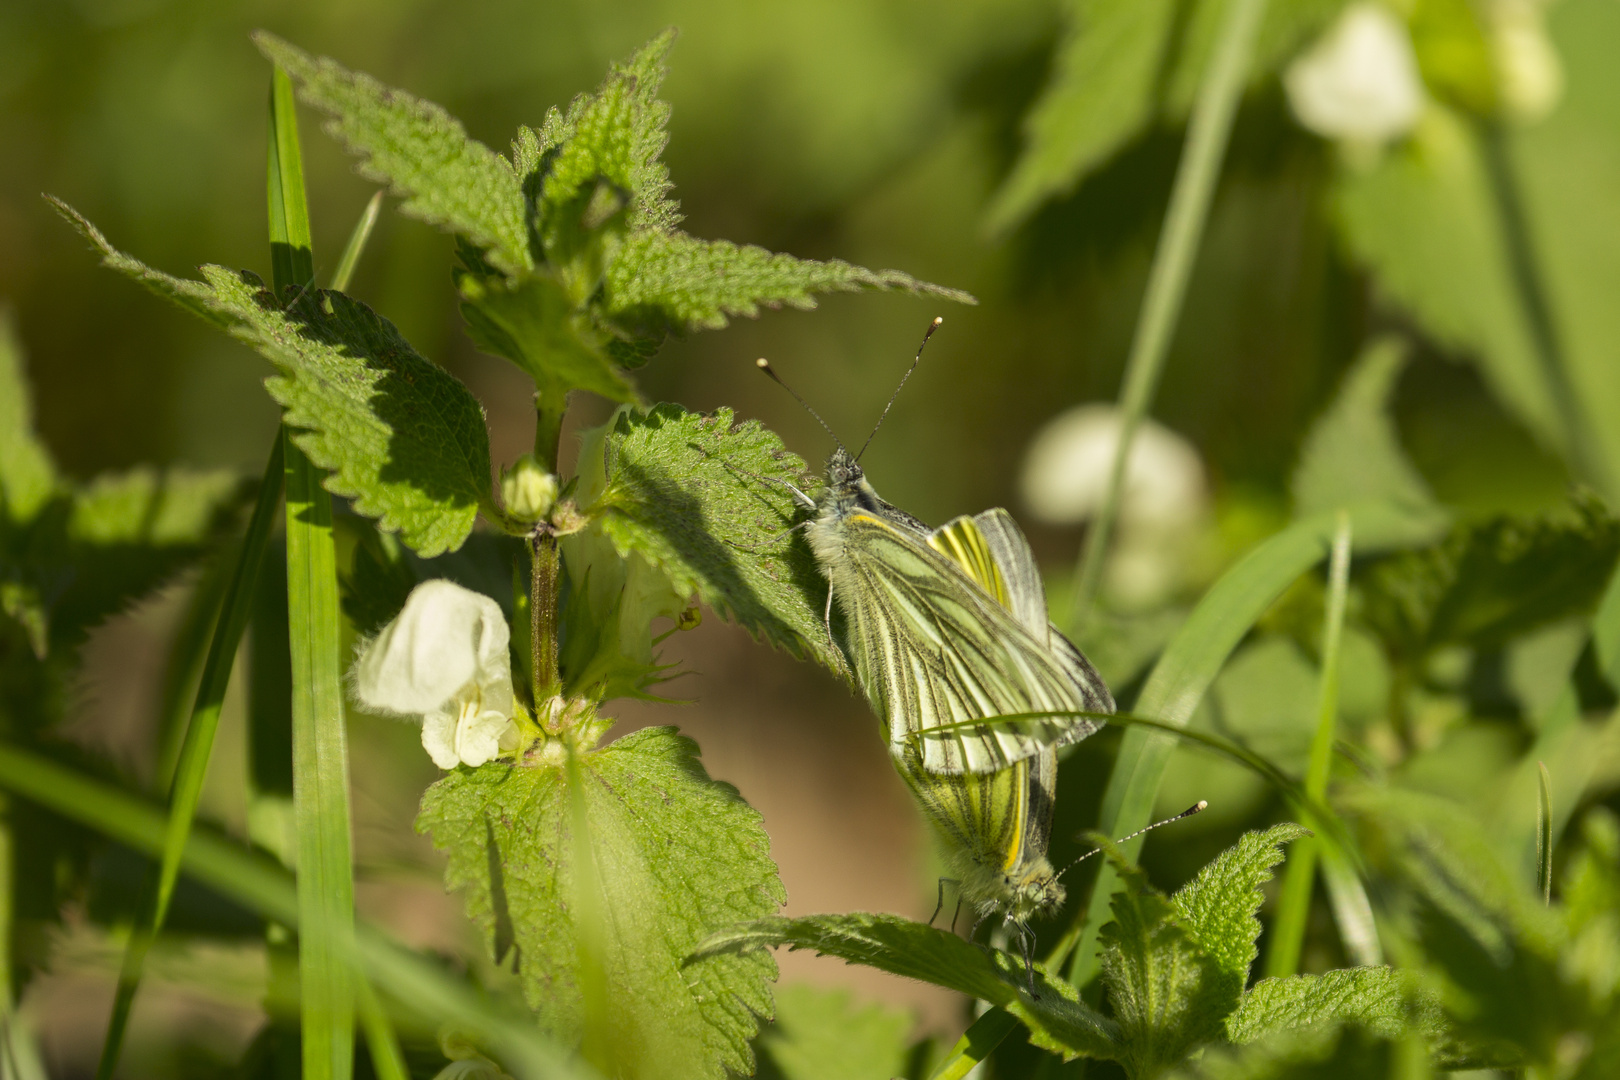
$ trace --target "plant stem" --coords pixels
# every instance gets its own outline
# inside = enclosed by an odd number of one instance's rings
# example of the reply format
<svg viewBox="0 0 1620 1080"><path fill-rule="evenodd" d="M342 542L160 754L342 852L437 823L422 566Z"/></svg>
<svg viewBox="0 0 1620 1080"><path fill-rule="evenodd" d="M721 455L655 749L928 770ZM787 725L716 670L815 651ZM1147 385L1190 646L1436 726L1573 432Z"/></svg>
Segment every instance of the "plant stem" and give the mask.
<svg viewBox="0 0 1620 1080"><path fill-rule="evenodd" d="M543 707L542 703L561 692L558 664L557 616L560 558L557 539L542 527L530 539L531 561L530 629L536 713Z"/></svg>
<svg viewBox="0 0 1620 1080"><path fill-rule="evenodd" d="M1346 602L1351 543L1351 527L1348 515L1341 510L1331 556L1329 596L1324 623L1317 726L1312 742L1305 781L1305 793L1311 804L1324 801L1330 773L1338 707L1340 647ZM1307 805L1299 808L1318 834L1300 839L1291 846L1276 915L1269 938L1266 971L1267 976L1287 976L1297 972L1310 905L1320 844L1325 842L1322 825Z"/></svg>
<svg viewBox="0 0 1620 1080"><path fill-rule="evenodd" d="M1102 506L1087 533L1078 564L1070 610L1071 627L1078 635L1089 615L1098 590L1110 540L1116 524L1132 440L1154 396L1184 298L1248 70L1250 53L1266 7L1266 0L1233 0L1226 14L1209 69L1204 76L1193 111L1127 363L1120 398L1121 426Z"/></svg>

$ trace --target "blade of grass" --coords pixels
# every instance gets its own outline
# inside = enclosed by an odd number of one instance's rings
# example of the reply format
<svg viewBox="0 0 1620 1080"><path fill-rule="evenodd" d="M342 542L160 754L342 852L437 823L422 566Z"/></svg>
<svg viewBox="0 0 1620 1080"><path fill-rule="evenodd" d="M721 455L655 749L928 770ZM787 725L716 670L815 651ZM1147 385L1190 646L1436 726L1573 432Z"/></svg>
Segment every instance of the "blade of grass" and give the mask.
<svg viewBox="0 0 1620 1080"><path fill-rule="evenodd" d="M377 221L385 193L379 189L368 202L352 232L331 281L330 288L336 291L345 291Z"/></svg>
<svg viewBox="0 0 1620 1080"><path fill-rule="evenodd" d="M1363 879L1342 847L1330 842L1324 844L1320 852L1323 877L1338 930L1348 958L1353 966L1376 966L1384 963L1384 950Z"/></svg>
<svg viewBox="0 0 1620 1080"><path fill-rule="evenodd" d="M166 792L172 789L182 747L188 731L211 642L226 594L240 561L240 544L236 549L211 562L197 582L172 643L158 712L159 746L154 782L154 791ZM279 437L273 452L279 450Z"/></svg>
<svg viewBox="0 0 1620 1080"><path fill-rule="evenodd" d="M1546 904L1551 904L1553 843L1552 830L1551 777L1544 762L1537 761L1539 786L1537 812L1537 840L1538 888Z"/></svg>
<svg viewBox="0 0 1620 1080"><path fill-rule="evenodd" d="M409 1069L392 1023L368 980L361 978L356 980L358 1012L377 1080L410 1080Z"/></svg>
<svg viewBox="0 0 1620 1080"><path fill-rule="evenodd" d="M1263 613L1299 575L1307 571L1327 554L1336 524L1335 515L1323 514L1300 520L1250 550L1211 587L1166 647L1138 697L1134 712L1180 728L1187 724L1207 689L1231 653ZM1177 740L1169 734L1138 726L1125 733L1105 792L1097 829L1109 836L1123 836L1148 825L1160 781ZM1054 968L1069 957L1071 982L1081 986L1096 976L1096 931L1109 919L1108 904L1119 878L1110 863L1099 867L1088 901L1082 904L1069 928L1051 954L1047 965ZM1351 509L1356 535L1385 538L1399 535L1401 514L1397 508L1368 503ZM1128 858L1135 858L1142 840L1119 845Z"/></svg>
<svg viewBox="0 0 1620 1080"><path fill-rule="evenodd" d="M142 920L131 935L123 957L112 1013L96 1073L98 1080L107 1080L116 1068L130 1012L141 981L145 957L165 921L179 872L181 857L195 817L233 664L248 618L259 571L275 520L284 471L281 441L278 434L261 481L257 501L222 600L198 685L197 694L179 752L169 796L169 819L157 879L144 904Z"/></svg>
<svg viewBox="0 0 1620 1080"><path fill-rule="evenodd" d="M507 1010L499 1000L485 996L443 967L404 948L378 929L361 924L351 942L352 952L343 959L362 965L374 984L388 986L391 999L433 1026L447 1022L483 1038L523 1076L541 1080L590 1080L596 1075L536 1031L532 1018ZM0 788L80 823L134 849L155 856L162 852L167 828L166 814L148 801L37 754L0 741ZM201 825L190 833L181 867L188 875L264 917L293 927L298 923L300 902L293 878L283 866Z"/></svg>
<svg viewBox="0 0 1620 1080"><path fill-rule="evenodd" d="M1153 398L1176 325L1245 82L1251 50L1266 7L1266 0L1235 0L1228 6L1209 68L1203 78L1193 110L1125 370L1120 399L1122 422L1102 506L1088 531L1077 569L1071 606L1071 629L1079 633L1095 598L1118 511L1131 444Z"/></svg>
<svg viewBox="0 0 1620 1080"><path fill-rule="evenodd" d="M990 1055L1005 1039L1017 1025L1017 1019L1001 1007L992 1007L973 1022L930 1075L929 1080L962 1080Z"/></svg>
<svg viewBox="0 0 1620 1080"><path fill-rule="evenodd" d="M1328 599L1324 620L1317 724L1311 747L1304 787L1308 799L1318 803L1325 799L1331 765L1339 697L1339 659L1350 563L1351 527L1348 515L1340 511L1331 555ZM1268 944L1266 974L1271 977L1296 974L1313 891L1320 840L1319 836L1303 837L1290 846L1281 892ZM1321 828L1314 818L1308 824Z"/></svg>
<svg viewBox="0 0 1620 1080"><path fill-rule="evenodd" d="M301 1041L304 1080L347 1080L353 1073L355 988L348 965L354 929L353 890L346 737L341 683L340 618L330 495L321 487L321 475L284 429L289 636L292 670L292 728L297 859ZM313 260L292 85L285 71L273 71L268 182L270 233L275 289L284 302L313 282Z"/></svg>

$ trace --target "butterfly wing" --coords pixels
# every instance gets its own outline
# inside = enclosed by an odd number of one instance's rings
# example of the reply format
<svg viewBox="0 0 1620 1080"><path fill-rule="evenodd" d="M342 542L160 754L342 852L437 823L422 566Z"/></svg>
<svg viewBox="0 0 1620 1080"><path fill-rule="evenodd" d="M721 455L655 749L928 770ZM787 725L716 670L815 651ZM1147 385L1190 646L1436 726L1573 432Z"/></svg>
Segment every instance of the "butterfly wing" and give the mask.
<svg viewBox="0 0 1620 1080"><path fill-rule="evenodd" d="M843 581L834 585L849 618L859 682L889 725L891 748L920 744L921 766L935 773L990 772L1025 759L1052 745L1075 741L1096 729L1096 722L1071 716L1026 714L1107 711L1113 705L1100 681L1073 649L1056 648L1027 544L1004 513L987 517L988 534L975 519L961 518L926 536L868 513L854 512L843 519Z"/></svg>

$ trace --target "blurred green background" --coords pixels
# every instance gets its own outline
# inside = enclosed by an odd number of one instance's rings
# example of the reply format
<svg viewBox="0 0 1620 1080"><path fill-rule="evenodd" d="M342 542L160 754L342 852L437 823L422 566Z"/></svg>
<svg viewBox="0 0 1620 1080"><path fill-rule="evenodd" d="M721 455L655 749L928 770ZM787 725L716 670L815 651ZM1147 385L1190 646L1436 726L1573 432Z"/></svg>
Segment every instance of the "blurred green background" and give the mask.
<svg viewBox="0 0 1620 1080"><path fill-rule="evenodd" d="M902 271L976 294L972 309L898 296L844 296L671 343L639 376L646 397L760 418L814 464L831 446L815 422L752 368L765 355L849 443L864 438L933 315L947 321L864 463L882 495L930 522L1000 504L1021 517L1060 599L1082 532L1027 515L1017 484L1026 448L1043 423L1069 406L1115 398L1184 131L1173 106L1010 231L990 231L986 211L1022 149L1024 117L1053 77L1073 12L1048 0L570 2L212 3L199 0L10 0L0 11L0 301L13 307L36 392L40 430L66 471L81 476L145 461L259 469L277 424L257 357L99 266L38 195L68 200L122 248L173 274L209 261L268 272L263 193L267 67L247 37L257 27L441 104L496 149L668 24L681 28L663 95L674 106L667 160L690 233ZM1620 175L1620 8L1609 0L1561 0L1547 14L1566 84L1555 110L1534 124L1469 128L1463 93L1425 66L1442 117L1368 165L1296 123L1272 61L1245 98L1152 415L1191 442L1203 463L1211 512L1174 582L1133 617L1147 644L1102 665L1126 687L1189 601L1240 551L1290 518L1300 446L1362 348L1378 333L1406 334L1412 350L1391 397L1398 439L1437 501L1463 520L1552 509L1569 490L1568 435L1535 395L1515 397L1511 373L1533 365L1493 290L1511 270L1480 271L1468 202L1446 189L1448 123L1505 150L1580 404L1603 442L1620 410ZM701 741L710 770L763 809L795 912L887 906L926 918L934 880L919 828L861 705L830 680L711 622L671 646L701 676L677 687L698 704L681 712L626 704L626 725L677 722ZM385 212L351 290L472 387L489 412L496 463L512 461L532 440L528 381L503 361L476 354L462 333L449 273L453 241L425 225ZM467 943L456 902L437 895L431 851L409 829L415 798L433 775L409 728L357 719L355 758L362 903L412 941L451 950ZM139 778L152 775L155 688L178 603L173 595L107 627L93 644L72 731ZM1312 723L1313 662L1281 631L1253 642L1215 688L1218 708L1248 717L1255 747L1296 765ZM373 189L306 113L303 141L318 264L332 261ZM1186 754L1166 787L1169 801L1232 794L1198 841L1160 864L1169 886L1269 810L1262 793ZM866 992L920 1008L929 1025L950 1029L958 1006L941 993L797 956L783 959L788 977L856 981ZM1458 758L1432 769L1433 787L1481 798L1518 743L1482 722ZM48 1049L82 1068L73 1039L99 1031L106 985L91 978L94 1002L65 990L46 1000ZM1347 724L1374 726L1385 695L1376 645L1353 634L1347 649ZM208 812L239 827L240 716L217 748ZM1065 823L1089 826L1113 736L1099 736L1091 762L1065 771ZM107 958L85 945L81 968L105 974ZM581 402L578 419L605 417L606 404ZM1300 48L1325 14L1282 50Z"/></svg>

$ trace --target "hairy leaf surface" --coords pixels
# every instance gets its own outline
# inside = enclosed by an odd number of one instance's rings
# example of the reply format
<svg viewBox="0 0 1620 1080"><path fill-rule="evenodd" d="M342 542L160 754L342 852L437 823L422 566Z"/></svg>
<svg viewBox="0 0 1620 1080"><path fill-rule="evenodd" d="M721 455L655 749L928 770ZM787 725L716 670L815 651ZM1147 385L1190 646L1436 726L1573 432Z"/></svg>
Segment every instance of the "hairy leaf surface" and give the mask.
<svg viewBox="0 0 1620 1080"><path fill-rule="evenodd" d="M497 962L514 966L543 1028L563 1040L587 1040L587 1051L611 1075L634 1077L714 1077L752 1073L757 1016L770 1016L775 964L769 956L722 954L682 963L714 928L774 911L785 898L758 814L728 785L708 779L693 743L670 728L647 728L595 750L577 751L572 770L562 742L550 740L517 766L502 761L452 773L426 791L417 823L449 857L446 885L464 891L467 908Z"/></svg>
<svg viewBox="0 0 1620 1080"><path fill-rule="evenodd" d="M298 431L293 440L319 466L329 471L327 489L352 499L356 510L401 533L406 544L428 557L461 545L481 508L500 517L492 502L488 440L482 407L461 382L417 353L390 322L345 294L310 289L278 299L252 273L206 265L200 282L165 275L114 249L93 226L64 205L57 205L102 254L104 263L208 319L267 358L279 372L265 385L284 410L285 423Z"/></svg>

